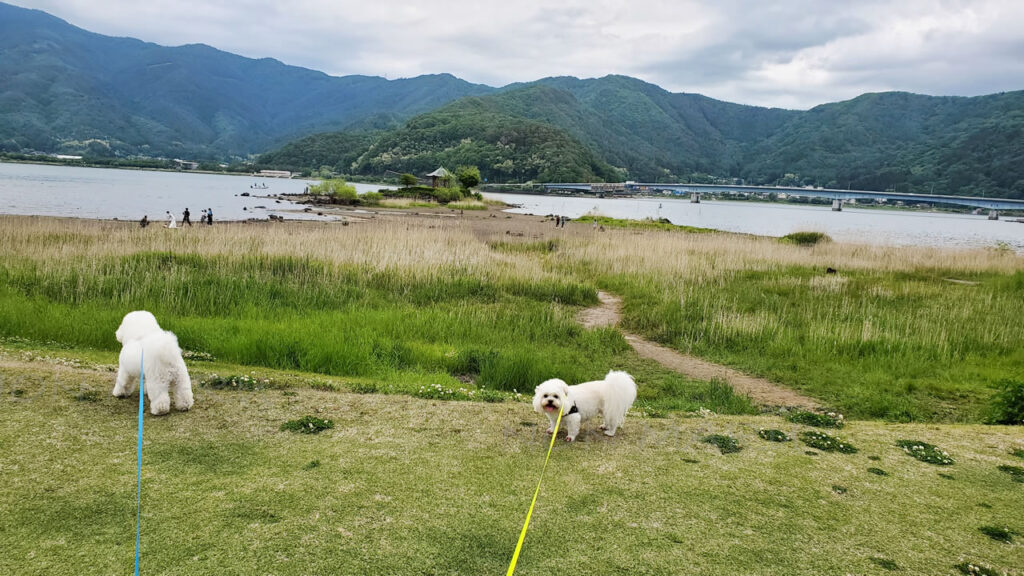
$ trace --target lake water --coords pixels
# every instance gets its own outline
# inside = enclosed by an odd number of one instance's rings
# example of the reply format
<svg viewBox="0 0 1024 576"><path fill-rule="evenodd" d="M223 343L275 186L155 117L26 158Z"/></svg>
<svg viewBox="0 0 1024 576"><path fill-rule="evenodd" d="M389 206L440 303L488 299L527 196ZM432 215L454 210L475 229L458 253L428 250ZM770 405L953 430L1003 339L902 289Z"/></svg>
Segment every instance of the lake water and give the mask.
<svg viewBox="0 0 1024 576"><path fill-rule="evenodd" d="M261 196L302 193L312 181L182 172L166 172L0 163L0 213L106 219L139 220L144 214L159 224L169 209L178 221L187 206L197 222L202 209L213 208L215 220L265 219L272 214L290 218L321 219L313 213L301 213L304 206L273 198L243 197L242 192ZM1003 243L1024 254L1024 223L987 220L986 216L856 208L847 207L841 212L834 212L827 206L711 201L693 204L686 199L662 198L610 199L490 193L486 196L521 206L510 211L525 214L559 214L574 218L593 212L616 218L668 218L672 223L777 237L796 231L823 231L838 241L884 244L959 247L992 247ZM354 184L360 193L380 189L380 185Z"/></svg>
<svg viewBox="0 0 1024 576"><path fill-rule="evenodd" d="M324 219L301 211L304 207L282 199L279 204L272 198L255 197L283 194L300 194L312 181L292 179L260 178L251 176L73 167L7 163L0 163L0 213L106 219L139 220L146 214L153 223L166 221L165 211L170 211L180 223L184 208L190 209L192 220L198 223L202 209L213 208L214 221L223 220L267 219L271 213L289 218ZM379 185L354 184L359 192L379 190ZM243 192L253 196L242 197Z"/></svg>
<svg viewBox="0 0 1024 576"><path fill-rule="evenodd" d="M485 196L521 206L512 210L517 213L542 215L555 214L576 218L591 213L618 218L638 219L649 218L667 218L675 224L770 236L780 236L799 231L823 231L838 241L879 244L933 246L968 248L989 247L1005 244L1024 254L1024 224L1007 220L989 221L986 215L971 215L899 210L844 207L841 212L832 212L831 207L775 203L712 201L706 200L696 205L684 198L638 198L634 199L566 197L495 193L489 193Z"/></svg>

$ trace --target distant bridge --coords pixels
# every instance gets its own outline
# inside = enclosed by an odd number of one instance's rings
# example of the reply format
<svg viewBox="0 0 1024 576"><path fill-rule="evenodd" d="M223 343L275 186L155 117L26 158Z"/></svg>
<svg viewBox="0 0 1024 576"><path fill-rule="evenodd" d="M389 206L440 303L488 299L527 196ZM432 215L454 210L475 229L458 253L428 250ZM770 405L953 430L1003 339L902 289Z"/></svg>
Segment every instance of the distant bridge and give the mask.
<svg viewBox="0 0 1024 576"><path fill-rule="evenodd" d="M911 203L936 203L961 205L994 210L1024 210L1024 200L944 195L814 188L755 186L740 185L670 184L626 182L627 183L543 183L544 190L551 192L561 191L590 193L617 196L630 196L642 193L668 192L677 195L689 195L697 200L703 193L745 193L763 195L772 193L792 196L830 198L835 201L858 200L874 200L901 201Z"/></svg>

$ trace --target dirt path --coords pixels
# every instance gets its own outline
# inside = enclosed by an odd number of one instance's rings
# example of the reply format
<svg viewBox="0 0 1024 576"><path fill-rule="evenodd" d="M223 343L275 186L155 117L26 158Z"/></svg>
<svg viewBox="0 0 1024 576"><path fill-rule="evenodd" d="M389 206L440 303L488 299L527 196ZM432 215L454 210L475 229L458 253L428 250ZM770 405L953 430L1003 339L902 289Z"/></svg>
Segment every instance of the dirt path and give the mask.
<svg viewBox="0 0 1024 576"><path fill-rule="evenodd" d="M689 377L700 380L720 379L731 385L737 393L749 396L757 405L771 407L799 407L807 409L815 409L820 407L816 401L762 378L754 377L730 368L687 355L649 341L633 334L623 332L625 338L637 353L642 357L654 360L667 368ZM583 310L578 317L578 321L586 328L616 326L621 319L621 299L609 293L598 291L601 305Z"/></svg>

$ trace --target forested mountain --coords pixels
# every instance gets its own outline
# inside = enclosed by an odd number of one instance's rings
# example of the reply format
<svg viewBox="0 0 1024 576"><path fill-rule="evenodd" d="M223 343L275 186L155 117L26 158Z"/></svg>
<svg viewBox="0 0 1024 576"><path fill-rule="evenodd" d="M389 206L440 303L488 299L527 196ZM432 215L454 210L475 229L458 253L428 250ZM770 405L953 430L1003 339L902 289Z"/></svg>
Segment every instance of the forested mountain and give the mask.
<svg viewBox="0 0 1024 576"><path fill-rule="evenodd" d="M510 126L520 121L538 122L591 149L598 160L614 166L617 178L664 182L709 181L715 178L736 178L754 184L810 185L908 192L998 196L1024 198L1024 91L969 98L924 96L904 93L866 94L849 101L823 105L804 112L737 105L691 94L674 94L632 78L611 76L599 79L552 78L509 87L489 95L466 98L410 120L405 127L384 135L350 170L371 173L411 166L410 158L446 159L446 164L473 163L490 179L523 179L531 173L528 162L538 150L517 150L518 159L483 152L478 141L481 127ZM569 166L568 173L580 173L578 166ZM608 170L593 170L595 175L608 174ZM489 140L501 141L491 130ZM584 158L575 152L570 159Z"/></svg>
<svg viewBox="0 0 1024 576"><path fill-rule="evenodd" d="M46 13L0 3L0 151L36 150L50 152L132 153L159 156L187 155L214 158L261 152L307 134L383 122L389 126L463 96L487 93L494 89L475 85L445 74L390 81L378 77L358 76L335 77L268 59L255 60L223 52L202 44L169 48L128 38L115 38L84 31Z"/></svg>
<svg viewBox="0 0 1024 576"><path fill-rule="evenodd" d="M898 92L867 94L848 101L822 105L800 114L769 137L758 142L746 152L744 164L738 175L756 182L772 182L788 173L798 173L805 183L832 187L880 190L895 188L901 192L936 193L1024 198L1024 90L1007 93L967 98L925 96Z"/></svg>
<svg viewBox="0 0 1024 576"><path fill-rule="evenodd" d="M46 14L0 3L0 151L30 151L223 159L263 152L291 143L260 158L259 166L311 171L326 166L342 173L426 172L442 165L475 164L490 181L565 180L711 181L715 179L741 179L754 184L809 185L1024 198L1024 91L969 98L924 96L904 93L866 94L849 101L822 105L807 111L771 109L722 102L696 94L672 93L652 84L624 76L584 79L557 77L497 89L469 83L446 74L391 81L369 76L334 77L268 59L252 60L200 45L169 48L127 38L112 38L87 32Z"/></svg>

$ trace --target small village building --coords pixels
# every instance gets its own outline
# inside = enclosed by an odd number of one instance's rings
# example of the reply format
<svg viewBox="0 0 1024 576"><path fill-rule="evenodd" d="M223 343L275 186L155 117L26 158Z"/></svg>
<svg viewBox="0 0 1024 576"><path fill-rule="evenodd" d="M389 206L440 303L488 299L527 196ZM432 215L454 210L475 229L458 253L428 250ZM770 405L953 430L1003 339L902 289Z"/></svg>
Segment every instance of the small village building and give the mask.
<svg viewBox="0 0 1024 576"><path fill-rule="evenodd" d="M426 174L427 177L431 179L431 185L433 188L437 188L441 186L446 186L451 180L452 174L442 166L430 173Z"/></svg>

